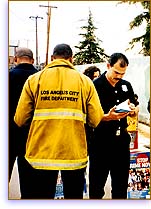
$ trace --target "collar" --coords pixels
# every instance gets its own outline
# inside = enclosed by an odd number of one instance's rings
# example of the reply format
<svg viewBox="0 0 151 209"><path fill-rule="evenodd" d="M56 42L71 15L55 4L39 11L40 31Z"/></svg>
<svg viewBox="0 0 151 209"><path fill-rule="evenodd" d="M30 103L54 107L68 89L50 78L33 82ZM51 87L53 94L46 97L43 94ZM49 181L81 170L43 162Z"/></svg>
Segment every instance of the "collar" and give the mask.
<svg viewBox="0 0 151 209"><path fill-rule="evenodd" d="M53 67L54 67L58 65L58 66L62 65L60 66L67 66L75 70L76 70L73 65L73 64L68 61L69 60L61 59L56 59L54 60L44 68L48 68L46 69Z"/></svg>

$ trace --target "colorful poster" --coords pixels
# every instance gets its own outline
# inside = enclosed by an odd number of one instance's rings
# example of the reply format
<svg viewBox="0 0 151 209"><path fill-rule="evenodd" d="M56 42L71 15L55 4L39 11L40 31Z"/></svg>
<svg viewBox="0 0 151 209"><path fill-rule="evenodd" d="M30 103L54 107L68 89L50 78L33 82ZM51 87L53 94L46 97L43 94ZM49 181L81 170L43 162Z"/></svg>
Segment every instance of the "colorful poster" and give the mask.
<svg viewBox="0 0 151 209"><path fill-rule="evenodd" d="M128 187L128 191L127 198L130 199L150 199L150 152L143 150L145 151L138 150L134 150L136 151L131 151L130 158L130 167L129 174Z"/></svg>

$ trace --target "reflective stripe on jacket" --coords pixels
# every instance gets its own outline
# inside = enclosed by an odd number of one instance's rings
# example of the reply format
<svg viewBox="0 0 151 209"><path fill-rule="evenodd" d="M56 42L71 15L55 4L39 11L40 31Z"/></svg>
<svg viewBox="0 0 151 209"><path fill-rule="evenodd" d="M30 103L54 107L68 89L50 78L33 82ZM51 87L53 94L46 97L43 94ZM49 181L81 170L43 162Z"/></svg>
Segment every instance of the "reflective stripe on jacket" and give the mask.
<svg viewBox="0 0 151 209"><path fill-rule="evenodd" d="M86 167L87 163L87 144L84 124L87 122L90 126L95 127L99 124L104 114L96 91L93 82L86 76L76 71L73 66L69 61L62 59L57 59L52 62L41 71L29 77L24 86L16 111L14 119L18 126L23 126L31 123L26 146L26 153L25 157L30 164L35 168L39 169L58 170L72 170Z"/></svg>
<svg viewBox="0 0 151 209"><path fill-rule="evenodd" d="M53 109L39 109L35 110L33 118L33 120L38 120L55 119L69 119L83 121L85 124L86 122L86 116L81 110L73 109L61 108L63 109L59 108L55 108Z"/></svg>

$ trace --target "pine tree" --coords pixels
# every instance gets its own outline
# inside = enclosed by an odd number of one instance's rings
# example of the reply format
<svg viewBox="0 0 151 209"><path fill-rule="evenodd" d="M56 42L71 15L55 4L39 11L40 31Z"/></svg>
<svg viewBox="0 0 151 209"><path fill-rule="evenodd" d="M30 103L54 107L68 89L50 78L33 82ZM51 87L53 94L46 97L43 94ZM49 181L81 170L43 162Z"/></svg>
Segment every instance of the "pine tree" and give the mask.
<svg viewBox="0 0 151 209"><path fill-rule="evenodd" d="M74 56L74 65L91 64L96 63L105 62L107 57L110 57L104 53L104 48L103 50L100 46L101 39L100 41L95 35L94 32L97 28L95 27L93 23L93 19L91 11L89 9L89 15L88 19L87 26L82 26L81 28L82 30L86 30L86 33L79 33L81 34L78 34L82 36L84 40L79 42L79 46L76 46L74 47L78 49L78 51Z"/></svg>
<svg viewBox="0 0 151 209"><path fill-rule="evenodd" d="M142 46L142 49L137 53L142 54L145 56L150 56L150 1L140 1L142 2L134 1L124 1L126 2L121 2L119 3L124 3L128 2L130 4L142 3L141 4L144 10L144 12L135 17L130 23L130 30L131 30L142 25L143 21L147 22L146 23L146 30L144 34L138 37L133 38L129 43L130 47L126 50L133 49L135 46L135 44L141 42Z"/></svg>
<svg viewBox="0 0 151 209"><path fill-rule="evenodd" d="M134 47L135 43L140 42L142 43L142 48L140 52L139 53L144 55L145 56L150 56L150 1L145 1L141 2L141 3L145 11L136 17L134 19L130 24L130 29L133 29L134 27L138 27L144 22L142 21L146 21L146 30L145 34L142 34L144 35L131 39L133 40L129 43L131 46L131 50Z"/></svg>

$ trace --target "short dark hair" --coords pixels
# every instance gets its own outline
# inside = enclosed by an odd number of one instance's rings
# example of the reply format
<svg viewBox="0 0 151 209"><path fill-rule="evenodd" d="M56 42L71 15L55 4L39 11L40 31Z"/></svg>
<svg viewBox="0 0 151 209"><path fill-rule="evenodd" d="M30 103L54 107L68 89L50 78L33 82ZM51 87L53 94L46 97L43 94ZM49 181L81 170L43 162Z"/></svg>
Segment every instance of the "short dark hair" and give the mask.
<svg viewBox="0 0 151 209"><path fill-rule="evenodd" d="M127 58L124 54L120 53L113 53L110 57L108 61L111 67L113 67L114 64L119 60L121 60L120 66L123 67L128 66L129 62Z"/></svg>
<svg viewBox="0 0 151 209"><path fill-rule="evenodd" d="M90 78L92 81L94 78L94 72L100 71L98 72L101 73L100 69L98 67L94 66L89 66L88 69L87 67L83 73L84 74Z"/></svg>
<svg viewBox="0 0 151 209"><path fill-rule="evenodd" d="M67 44L59 44L57 45L56 45L53 51L53 56L57 56L61 57L65 59L67 59L71 57L72 57L73 53L71 47Z"/></svg>

